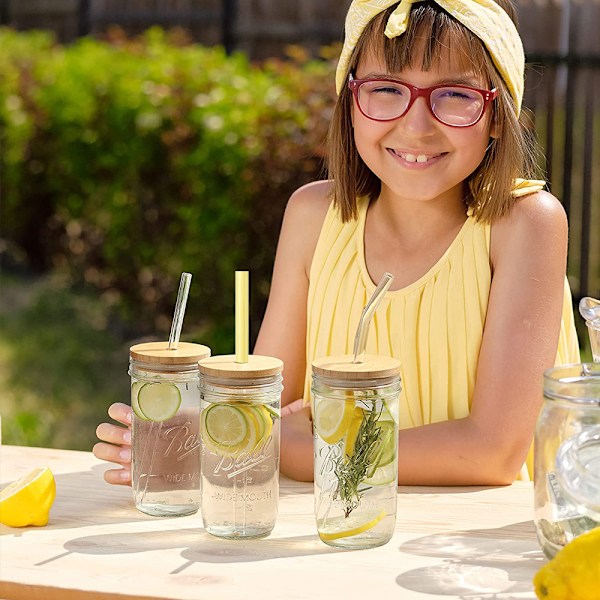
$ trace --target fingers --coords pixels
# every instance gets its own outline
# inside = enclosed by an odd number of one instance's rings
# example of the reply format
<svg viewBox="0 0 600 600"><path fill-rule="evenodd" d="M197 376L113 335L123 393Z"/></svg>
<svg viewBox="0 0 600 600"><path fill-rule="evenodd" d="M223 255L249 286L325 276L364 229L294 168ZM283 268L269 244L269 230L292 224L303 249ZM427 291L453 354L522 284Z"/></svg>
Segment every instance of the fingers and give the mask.
<svg viewBox="0 0 600 600"><path fill-rule="evenodd" d="M104 476L105 481L110 484L121 485L131 485L131 473L130 469L126 468L120 469L113 469L105 471Z"/></svg>
<svg viewBox="0 0 600 600"><path fill-rule="evenodd" d="M114 403L109 407L108 412L109 416L116 421L117 421L124 425L131 425L131 420L132 410L130 406L122 403Z"/></svg>
<svg viewBox="0 0 600 600"><path fill-rule="evenodd" d="M111 444L100 442L93 447L93 453L96 458L107 461L119 464L128 468L131 461L131 447L122 447Z"/></svg>
<svg viewBox="0 0 600 600"><path fill-rule="evenodd" d="M93 454L99 459L119 464L122 468L107 470L104 474L104 478L108 483L120 485L131 485L131 471L130 467L131 459L131 447L124 448L101 442L93 446Z"/></svg>
<svg viewBox="0 0 600 600"><path fill-rule="evenodd" d="M122 446L131 446L131 431L129 428L125 428L107 423L101 423L96 430L96 435L101 441Z"/></svg>
<svg viewBox="0 0 600 600"><path fill-rule="evenodd" d="M281 417L283 418L301 411L305 408L304 399L300 398L286 405L281 408Z"/></svg>

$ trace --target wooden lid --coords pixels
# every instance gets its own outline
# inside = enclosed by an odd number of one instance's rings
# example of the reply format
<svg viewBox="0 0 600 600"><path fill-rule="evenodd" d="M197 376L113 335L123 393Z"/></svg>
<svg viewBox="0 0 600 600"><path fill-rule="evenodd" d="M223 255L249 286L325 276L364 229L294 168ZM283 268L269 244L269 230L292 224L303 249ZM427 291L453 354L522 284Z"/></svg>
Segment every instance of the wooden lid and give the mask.
<svg viewBox="0 0 600 600"><path fill-rule="evenodd" d="M174 365L190 365L210 356L211 351L209 347L200 344L185 342L179 342L176 350L168 350L168 341L163 341L159 342L152 342L137 344L130 348L130 357L134 360L151 364Z"/></svg>
<svg viewBox="0 0 600 600"><path fill-rule="evenodd" d="M362 363L353 363L353 355L346 355L342 356L324 357L312 361L312 369L313 373L321 376L346 380L365 380L385 378L396 376L400 374L400 368L401 364L399 360L389 357L370 355L365 355L364 359Z"/></svg>
<svg viewBox="0 0 600 600"><path fill-rule="evenodd" d="M283 366L283 362L277 358L258 355L248 355L248 363L239 363L235 362L235 355L221 355L204 359L199 361L199 370L201 374L233 378L243 378L262 377L269 376L281 373Z"/></svg>

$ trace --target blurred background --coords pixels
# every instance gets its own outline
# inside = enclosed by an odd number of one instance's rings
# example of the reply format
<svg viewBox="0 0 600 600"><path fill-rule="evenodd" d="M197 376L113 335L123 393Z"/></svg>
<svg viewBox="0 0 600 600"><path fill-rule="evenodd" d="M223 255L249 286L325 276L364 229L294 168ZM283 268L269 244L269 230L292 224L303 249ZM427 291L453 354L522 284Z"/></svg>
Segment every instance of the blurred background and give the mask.
<svg viewBox="0 0 600 600"><path fill-rule="evenodd" d="M215 354L234 351L234 270L251 270L251 335L254 340L264 312L281 217L289 194L301 184L323 176L323 144L335 97L333 76L349 0L31 0L0 0L0 261L0 408L3 443L89 450L94 445L96 424L105 419L109 403L129 400L128 349L133 342L167 338L181 271L194 274L181 339L208 344ZM600 295L600 0L517 0L528 65L525 103L544 154L539 157L551 190L564 204L570 220L569 278L576 302L585 295ZM589 358L587 334L577 312L583 356Z"/></svg>

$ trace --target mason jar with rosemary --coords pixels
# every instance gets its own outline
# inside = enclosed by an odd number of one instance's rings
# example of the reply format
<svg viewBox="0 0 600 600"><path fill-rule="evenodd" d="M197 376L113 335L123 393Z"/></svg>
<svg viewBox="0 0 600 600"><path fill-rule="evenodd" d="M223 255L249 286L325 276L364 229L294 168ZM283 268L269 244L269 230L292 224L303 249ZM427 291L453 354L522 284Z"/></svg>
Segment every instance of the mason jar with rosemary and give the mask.
<svg viewBox="0 0 600 600"><path fill-rule="evenodd" d="M353 356L327 357L315 360L312 364L315 506L317 530L322 541L331 546L349 548L367 548L383 545L391 539L395 528L398 466L397 462L400 384L400 362L392 358L366 355L361 363L353 363Z"/></svg>

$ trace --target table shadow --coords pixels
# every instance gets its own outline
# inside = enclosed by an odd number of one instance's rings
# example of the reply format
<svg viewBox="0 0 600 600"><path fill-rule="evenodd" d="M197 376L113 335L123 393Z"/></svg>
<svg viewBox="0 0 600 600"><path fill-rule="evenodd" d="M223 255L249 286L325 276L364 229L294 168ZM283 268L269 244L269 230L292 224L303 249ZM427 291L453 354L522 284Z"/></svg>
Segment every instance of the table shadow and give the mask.
<svg viewBox="0 0 600 600"><path fill-rule="evenodd" d="M536 540L532 520L493 529L482 529L435 534L407 541L398 548L403 553L442 559L441 563L403 572L396 579L397 584L405 589L422 593L458 597L465 600L523 600L523 593L531 593L531 599L535 598L532 582L533 576L545 560Z"/></svg>
<svg viewBox="0 0 600 600"><path fill-rule="evenodd" d="M186 562L170 573L179 573L194 563L238 563L253 562L284 558L328 554L346 551L327 546L321 542L316 534L306 535L268 538L268 544L263 540L232 540L220 539L210 535L202 527L194 528L106 534L84 536L70 540L63 545L64 551L34 564L40 566L59 560L72 554L101 555L123 555L153 551L182 549L180 555Z"/></svg>

